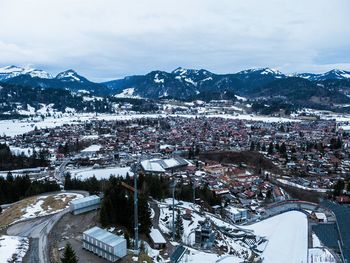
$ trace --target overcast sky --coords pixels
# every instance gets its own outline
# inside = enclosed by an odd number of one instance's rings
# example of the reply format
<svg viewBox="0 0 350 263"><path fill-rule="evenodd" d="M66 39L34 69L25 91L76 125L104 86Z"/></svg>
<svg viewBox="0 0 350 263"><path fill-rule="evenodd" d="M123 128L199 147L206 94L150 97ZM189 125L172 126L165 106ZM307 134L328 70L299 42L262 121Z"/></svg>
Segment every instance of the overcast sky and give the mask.
<svg viewBox="0 0 350 263"><path fill-rule="evenodd" d="M72 68L89 79L97 81L123 77L127 75L143 74L156 69L171 71L179 66L190 68L204 68L217 73L230 73L253 67L269 67L278 69L285 73L300 72L323 72L333 68L350 69L350 0L344 0L177 0L26 0L0 0L0 66L11 64L22 66L29 65L55 74L66 69Z"/></svg>

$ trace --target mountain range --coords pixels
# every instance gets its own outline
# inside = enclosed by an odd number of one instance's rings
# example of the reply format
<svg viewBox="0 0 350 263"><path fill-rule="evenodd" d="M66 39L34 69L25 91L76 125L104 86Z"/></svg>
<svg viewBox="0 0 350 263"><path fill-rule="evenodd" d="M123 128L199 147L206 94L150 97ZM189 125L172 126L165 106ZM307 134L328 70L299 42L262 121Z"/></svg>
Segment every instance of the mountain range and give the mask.
<svg viewBox="0 0 350 263"><path fill-rule="evenodd" d="M67 89L73 92L88 92L95 95L107 95L119 98L138 98L155 99L172 98L180 100L191 100L200 99L204 100L217 99L236 99L236 95L245 97L249 99L261 99L282 98L294 104L303 105L309 104L314 105L324 105L349 103L350 85L350 72L342 70L332 70L322 74L306 73L299 73L287 75L277 70L268 68L250 69L230 74L216 74L204 69L197 70L193 69L178 68L171 72L157 70L144 75L136 75L101 83L92 82L71 69L60 73L54 76L42 70L12 66L0 67L0 83L40 88L60 88Z"/></svg>

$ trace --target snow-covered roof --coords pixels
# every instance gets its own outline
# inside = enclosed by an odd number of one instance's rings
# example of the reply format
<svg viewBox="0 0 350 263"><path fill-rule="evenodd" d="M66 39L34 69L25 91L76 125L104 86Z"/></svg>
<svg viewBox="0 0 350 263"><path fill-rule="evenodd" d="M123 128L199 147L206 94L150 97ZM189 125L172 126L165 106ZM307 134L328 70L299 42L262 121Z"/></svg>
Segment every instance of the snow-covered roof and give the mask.
<svg viewBox="0 0 350 263"><path fill-rule="evenodd" d="M145 160L141 162L141 165L144 170L148 172L165 172L166 170L182 166L185 166L189 164L189 162L183 158L175 157L176 158L160 159L155 159Z"/></svg>
<svg viewBox="0 0 350 263"><path fill-rule="evenodd" d="M166 241L161 233L158 229L152 228L150 234L150 236L153 242L157 244L165 244L166 242Z"/></svg>
<svg viewBox="0 0 350 263"><path fill-rule="evenodd" d="M82 150L81 152L85 153L90 152L95 152L99 151L102 147L101 145L92 145Z"/></svg>
<svg viewBox="0 0 350 263"><path fill-rule="evenodd" d="M245 209L241 208L237 208L233 206L228 206L224 209L226 210L233 214L239 214L244 211L248 211Z"/></svg>

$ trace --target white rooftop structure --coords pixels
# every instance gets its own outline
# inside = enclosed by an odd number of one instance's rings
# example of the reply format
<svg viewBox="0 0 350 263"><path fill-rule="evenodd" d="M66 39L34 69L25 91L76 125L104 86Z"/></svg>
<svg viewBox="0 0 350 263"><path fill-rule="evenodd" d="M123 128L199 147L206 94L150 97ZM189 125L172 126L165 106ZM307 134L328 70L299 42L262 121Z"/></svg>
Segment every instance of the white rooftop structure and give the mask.
<svg viewBox="0 0 350 263"><path fill-rule="evenodd" d="M94 253L99 256L104 258L112 262L114 262L127 255L127 249L126 238L120 237L96 226L92 228L85 231L82 238L83 244L83 248L88 250Z"/></svg>
<svg viewBox="0 0 350 263"><path fill-rule="evenodd" d="M81 152L84 153L98 152L102 147L101 145L92 145L82 150Z"/></svg>
<svg viewBox="0 0 350 263"><path fill-rule="evenodd" d="M166 241L161 233L158 229L152 228L150 234L150 236L153 242L159 244L166 244Z"/></svg>
<svg viewBox="0 0 350 263"><path fill-rule="evenodd" d="M163 173L167 170L170 170L176 168L184 167L190 164L190 162L184 159L179 157L174 157L176 158L158 159L153 159L141 161L141 165L144 171L147 172Z"/></svg>

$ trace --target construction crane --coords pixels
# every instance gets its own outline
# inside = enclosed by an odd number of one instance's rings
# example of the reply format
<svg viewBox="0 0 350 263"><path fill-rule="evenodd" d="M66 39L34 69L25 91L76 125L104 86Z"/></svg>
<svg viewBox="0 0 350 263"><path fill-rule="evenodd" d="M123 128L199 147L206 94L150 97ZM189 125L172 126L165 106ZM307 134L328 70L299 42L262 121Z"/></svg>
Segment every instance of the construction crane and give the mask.
<svg viewBox="0 0 350 263"><path fill-rule="evenodd" d="M134 246L134 251L137 256L139 252L139 233L138 214L138 199L137 180L137 175L139 171L139 167L136 166L138 165L134 165L132 168L134 175L134 185L133 187L123 182L121 184L123 187L129 190L134 193L134 237L135 241Z"/></svg>

